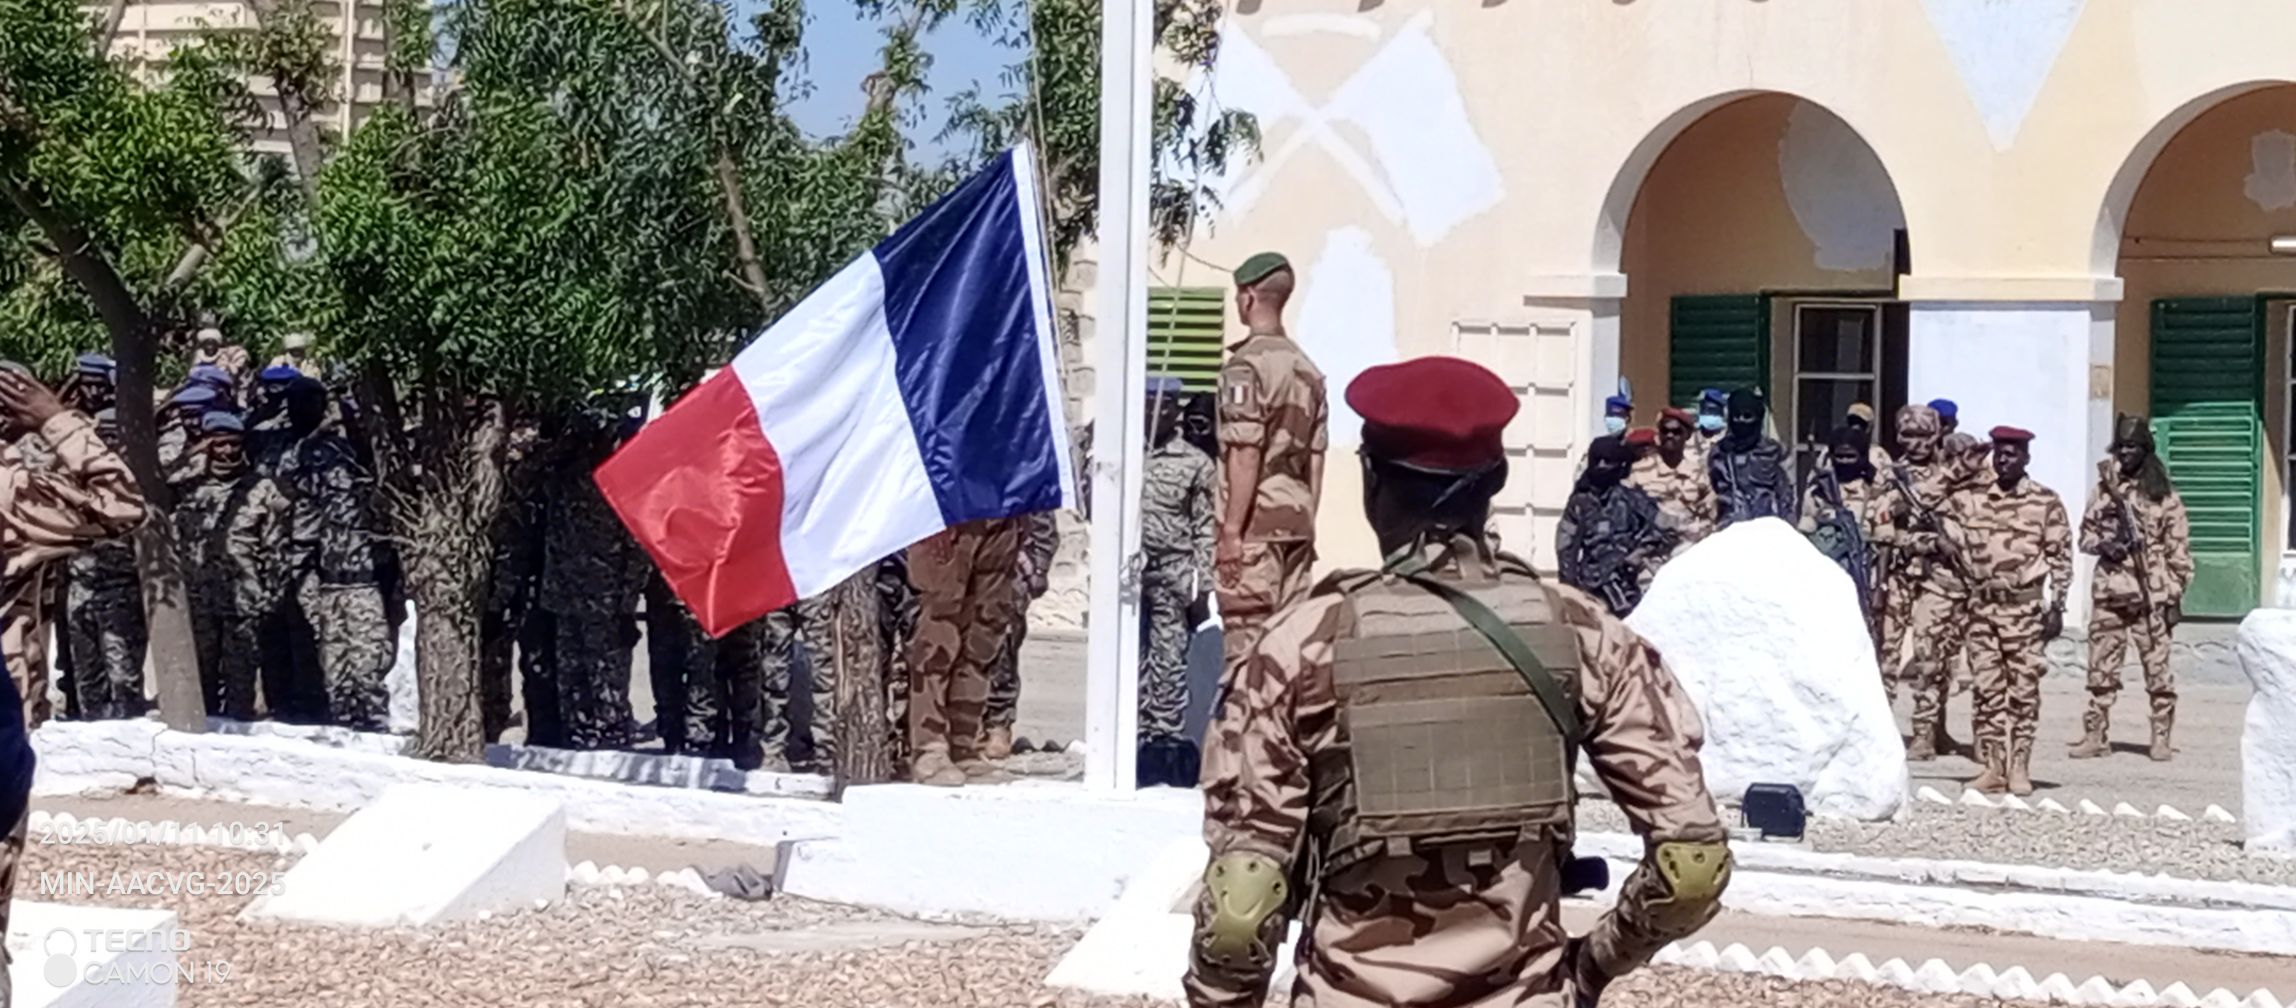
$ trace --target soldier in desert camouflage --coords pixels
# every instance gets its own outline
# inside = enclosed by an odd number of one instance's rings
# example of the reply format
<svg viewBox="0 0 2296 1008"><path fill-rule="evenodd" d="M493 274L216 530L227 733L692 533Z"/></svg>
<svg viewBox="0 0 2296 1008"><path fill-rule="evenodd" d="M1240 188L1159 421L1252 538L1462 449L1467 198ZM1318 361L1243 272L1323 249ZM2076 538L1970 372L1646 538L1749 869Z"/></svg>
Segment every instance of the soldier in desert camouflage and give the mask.
<svg viewBox="0 0 2296 1008"><path fill-rule="evenodd" d="M1427 358L1368 370L1349 387L1348 402L1363 418L1367 514L1391 563L1383 572L1341 572L1277 615L1230 683L1205 747L1205 833L1211 856L1198 906L1185 989L1193 1008L1261 1005L1291 910L1304 922L1294 1008L1410 1005L1428 1008L1593 1005L1606 985L1711 919L1730 874L1730 853L1698 760L1701 719L1649 645L1580 592L1543 583L1518 559L1493 552L1484 537L1492 498L1507 478L1501 431L1517 410L1516 396L1491 372L1457 358ZM1648 846L1644 861L1621 886L1617 904L1583 937L1565 933L1557 905L1570 848L1573 751L1581 750ZM1434 779L1439 764L1469 784L1437 797L1407 782Z"/></svg>
<svg viewBox="0 0 2296 1008"><path fill-rule="evenodd" d="M1880 474L1872 509L1873 544L1883 560L1877 582L1882 590L1883 675L1893 694L1901 677L1914 693L1908 759L1925 762L1957 747L1946 730L1945 715L1953 686L1947 670L1952 653L1958 652L1968 620L1968 588L1956 561L1939 538L1938 518L1959 486L1971 479L1966 452L1948 453L1942 448L1939 417L1928 405L1907 404L1896 416L1897 433L1904 458Z"/></svg>
<svg viewBox="0 0 2296 1008"><path fill-rule="evenodd" d="M1703 461L1691 447L1694 437L1695 418L1680 408L1663 410L1657 429L1657 450L1635 461L1627 484L1643 491L1655 503L1670 532L1676 537L1676 554L1712 532L1716 516L1716 501Z"/></svg>
<svg viewBox="0 0 2296 1008"><path fill-rule="evenodd" d="M1266 621L1277 611L1307 594L1315 553L1313 540L1327 438L1328 415L1323 375L1284 331L1282 313L1295 284L1294 270L1281 254L1260 252L1234 271L1239 312L1251 335L1229 348L1229 357L1220 374L1219 437L1220 519L1215 551L1215 572L1228 666L1250 650Z"/></svg>
<svg viewBox="0 0 2296 1008"><path fill-rule="evenodd" d="M2072 572L2070 525L2060 497L2026 475L2032 433L2001 425L1990 431L1995 481L1954 498L1947 517L1948 533L1958 542L1971 582L1967 637L1975 686L1976 749L1984 773L1969 785L1980 792L2031 794L2030 760L2039 712L2039 680L2046 666L2043 648L2061 633Z"/></svg>
<svg viewBox="0 0 2296 1008"><path fill-rule="evenodd" d="M2150 759L2163 762L2172 758L2171 734L2176 710L2176 691L2170 663L2171 634L2181 615L2181 601L2194 573L2186 509L2156 451L2149 423L2144 417L2124 415L2118 419L2110 458L2100 468L2100 479L2080 528L2081 551L2099 557L2092 581L2088 686L2090 698L2083 720L2084 735L2068 755L2079 760L2108 754L2109 714L2120 689L2120 669L2130 641L2134 641L2144 676L2151 718Z"/></svg>

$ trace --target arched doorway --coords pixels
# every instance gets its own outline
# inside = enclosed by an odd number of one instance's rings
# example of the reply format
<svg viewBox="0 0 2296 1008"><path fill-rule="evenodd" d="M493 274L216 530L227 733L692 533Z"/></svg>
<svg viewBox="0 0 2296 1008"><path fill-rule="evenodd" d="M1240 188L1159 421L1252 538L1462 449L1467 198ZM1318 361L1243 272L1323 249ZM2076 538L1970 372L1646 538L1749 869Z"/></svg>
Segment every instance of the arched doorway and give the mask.
<svg viewBox="0 0 2296 1008"><path fill-rule="evenodd" d="M1776 433L1810 457L1855 402L1866 402L1886 417L1905 397L1907 311L1895 298L1896 278L1908 268L1903 214L1891 177L1869 145L1848 124L1820 105L1791 95L1765 92L1725 97L1686 109L1644 143L1656 157L1630 161L1614 192L1612 210L1596 251L1615 246L1628 291L1621 308L1620 373L1632 385L1640 423L1650 423L1663 405L1692 406L1704 388L1760 387L1770 396Z"/></svg>
<svg viewBox="0 0 2296 1008"><path fill-rule="evenodd" d="M2296 218L2296 85L2251 83L2189 103L2154 130L2124 168L2100 220L2100 252L2109 249L2126 288L2116 321L2114 402L2117 411L2149 414L2190 516L2196 575L2184 605L2195 616L2237 617L2262 602L2296 603L2287 587L2296 580L2296 509L2287 505L2293 455L2290 448L2292 320L2296 320L2296 254Z"/></svg>

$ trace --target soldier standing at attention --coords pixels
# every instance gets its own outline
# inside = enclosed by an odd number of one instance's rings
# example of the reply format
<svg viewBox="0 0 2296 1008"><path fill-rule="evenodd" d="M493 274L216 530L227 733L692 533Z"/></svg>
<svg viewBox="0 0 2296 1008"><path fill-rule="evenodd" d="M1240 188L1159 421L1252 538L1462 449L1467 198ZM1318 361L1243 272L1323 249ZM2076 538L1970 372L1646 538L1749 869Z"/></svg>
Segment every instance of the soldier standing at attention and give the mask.
<svg viewBox="0 0 2296 1008"><path fill-rule="evenodd" d="M1315 554L1313 542L1328 424L1324 376L1285 333L1282 314L1297 278L1284 256L1266 251L1247 259L1234 273L1238 311L1250 334L1232 347L1220 375L1220 524L1215 550L1215 570L1228 664L1250 651L1268 617L1306 595Z"/></svg>
<svg viewBox="0 0 2296 1008"><path fill-rule="evenodd" d="M1216 516L1212 461L1181 437L1180 382L1169 378L1151 380L1147 427L1148 448L1142 494L1143 608L1147 625L1140 672L1137 775L1141 785L1193 786L1199 778L1200 756L1186 736L1185 719L1189 701L1187 649L1193 626L1188 610L1207 590Z"/></svg>
<svg viewBox="0 0 2296 1008"><path fill-rule="evenodd" d="M143 716L148 706L144 692L143 666L148 636L133 541L121 537L95 543L68 560L65 621L82 717L90 719L123 719ZM106 448L117 453L121 444L114 412L107 408L95 414L96 429Z"/></svg>
<svg viewBox="0 0 2296 1008"><path fill-rule="evenodd" d="M1025 516L1015 586L1018 593L1018 610L1004 642L991 664L990 687L983 715L984 733L980 751L983 759L1002 760L1011 756L1021 682L1018 662L1028 634L1028 615L1031 605L1048 591L1050 571L1058 550L1059 536L1056 514L1050 510Z"/></svg>
<svg viewBox="0 0 2296 1008"><path fill-rule="evenodd" d="M1623 619L1640 602L1648 573L1669 556L1673 540L1661 526L1658 509L1644 492L1623 483L1632 461L1631 452L1615 435L1596 438L1588 450L1585 469L1567 502L1555 532L1560 581L1604 603L1612 615Z"/></svg>
<svg viewBox="0 0 2296 1008"><path fill-rule="evenodd" d="M1492 373L1461 359L1434 357L1366 370L1348 389L1348 404L1362 416L1366 513L1391 564L1384 571L1337 573L1274 617L1230 684L1207 736L1204 829L1210 852L1184 984L1192 1008L1262 1004L1293 894L1308 895L1293 1006L1410 1005L1431 1008L1595 1004L1605 986L1711 919L1730 876L1730 852L1697 756L1704 734L1699 716L1648 644L1579 591L1545 585L1519 559L1491 550L1484 536L1492 498L1507 478L1501 431L1518 410L1515 394ZM1583 937L1565 933L1558 906L1572 833L1573 751L1581 749L1647 846L1642 864L1623 882L1616 905ZM1428 784L1456 776L1468 784L1437 797Z"/></svg>
<svg viewBox="0 0 2296 1008"><path fill-rule="evenodd" d="M244 721L255 720L261 644L260 629L297 578L293 559L284 547L296 506L270 476L252 467L246 452L244 423L235 413L218 411L203 417L202 473L176 512L184 541L192 550L191 596L195 644L200 653L203 689L209 714ZM274 712L284 704L282 697L271 697Z"/></svg>
<svg viewBox="0 0 2296 1008"><path fill-rule="evenodd" d="M296 599L310 624L319 652L321 674L333 723L361 731L385 731L388 727L385 679L394 659L395 643L386 615L374 507L374 479L359 459L357 449L329 416L329 392L318 379L297 378L286 390L289 435L293 440L280 464L280 476L293 501L289 554Z"/></svg>
<svg viewBox="0 0 2296 1008"><path fill-rule="evenodd" d="M2170 661L2171 633L2181 617L2181 600L2193 577L2187 512L2157 452L2148 419L2126 414L2118 418L2110 458L2100 466L2100 480L2081 525L2081 550L2099 558L2092 579L2088 688L2091 696L2083 720L2084 736L2068 755L2079 760L2107 755L2110 712L2120 688L2120 669L2131 637L2135 641L2150 704L2151 730L2149 758L2168 762L2177 696Z"/></svg>
<svg viewBox="0 0 2296 1008"><path fill-rule="evenodd" d="M882 682L887 675L877 566L863 568L826 591L764 616L761 623L763 721L761 739L767 766L827 773L834 770L838 741L834 728L838 715L836 692L841 676L856 676L867 682ZM795 659L801 647L806 655L811 716L799 732L793 701Z"/></svg>
<svg viewBox="0 0 2296 1008"><path fill-rule="evenodd" d="M590 474L615 448L617 417L589 409L571 420L565 433L570 457L551 471L544 497L544 556L538 602L553 633L551 681L540 696L529 690L528 705L555 703L564 746L580 750L624 748L630 744L628 688L631 674L636 610L649 565L642 551L597 488Z"/></svg>
<svg viewBox="0 0 2296 1008"><path fill-rule="evenodd" d="M1860 439L1863 451L1873 469L1878 472L1887 468L1894 460L1885 447L1874 429L1875 413L1872 406L1863 402L1852 403L1846 412L1843 426Z"/></svg>
<svg viewBox="0 0 2296 1008"><path fill-rule="evenodd" d="M1914 699L1908 759L1924 762L1958 747L1947 733L1944 718L1953 685L1945 673L1949 652L1958 652L1968 618L1967 583L1939 535L1938 517L1960 477L1958 457L1943 454L1939 416L1928 406L1907 403L1897 414L1896 427L1904 458L1882 474L1872 508L1873 540L1882 568L1877 581L1882 591L1883 677L1893 696L1900 679L1911 687Z"/></svg>
<svg viewBox="0 0 2296 1008"><path fill-rule="evenodd" d="M1696 420L1687 411L1671 407L1662 413L1657 429L1657 451L1636 460L1628 478L1628 484L1647 493L1676 539L1676 554L1710 534L1714 526L1716 505L1707 471L1690 450Z"/></svg>
<svg viewBox="0 0 2296 1008"><path fill-rule="evenodd" d="M1728 396L1728 431L1716 444L1708 462L1708 473L1717 501L1718 528L1761 517L1777 517L1793 524L1797 519L1791 456L1787 449L1762 431L1767 405L1759 392L1742 388Z"/></svg>
<svg viewBox="0 0 2296 1008"><path fill-rule="evenodd" d="M0 784L0 827L7 830L0 844L0 933L6 932L17 869L23 853L34 757L28 737L47 717L45 643L50 633L46 577L54 562L99 541L126 535L143 521L146 505L125 462L99 439L89 417L66 409L61 401L15 362L0 361L0 651L15 698L0 692L0 703L13 704L15 710L0 714L0 768L7 772ZM32 468L15 448L18 440L38 436L53 456L52 464ZM0 1006L11 1002L6 949L0 946Z"/></svg>
<svg viewBox="0 0 2296 1008"><path fill-rule="evenodd" d="M912 781L944 787L997 778L1003 771L980 757L981 725L988 688L988 665L1016 615L1018 593L1013 585L1018 559L1022 518L972 520L936 534L908 549L909 576L919 596L919 618L909 646L910 696L908 710Z"/></svg>
<svg viewBox="0 0 2296 1008"><path fill-rule="evenodd" d="M1728 395L1721 389L1709 388L1701 391L1697 407L1696 424L1697 434L1689 443L1689 455L1696 460L1698 469L1704 472L1716 446L1727 429Z"/></svg>
<svg viewBox="0 0 2296 1008"><path fill-rule="evenodd" d="M1987 793L2031 794L2029 767L2039 710L2039 680L2046 667L2044 646L2062 633L2065 604L2072 578L2071 533L2066 511L2057 493L2030 479L2026 472L2032 433L2004 425L1991 430L1995 482L1960 496L1948 513L1973 580L1968 638L1975 689L1978 760L1986 769L1969 787Z"/></svg>
<svg viewBox="0 0 2296 1008"><path fill-rule="evenodd" d="M1833 433L1826 462L1813 476L1801 502L1799 528L1827 556L1850 576L1869 624L1869 636L1874 636L1872 603L1871 546L1873 536L1870 505L1876 493L1877 473L1868 451L1868 433L1847 424Z"/></svg>

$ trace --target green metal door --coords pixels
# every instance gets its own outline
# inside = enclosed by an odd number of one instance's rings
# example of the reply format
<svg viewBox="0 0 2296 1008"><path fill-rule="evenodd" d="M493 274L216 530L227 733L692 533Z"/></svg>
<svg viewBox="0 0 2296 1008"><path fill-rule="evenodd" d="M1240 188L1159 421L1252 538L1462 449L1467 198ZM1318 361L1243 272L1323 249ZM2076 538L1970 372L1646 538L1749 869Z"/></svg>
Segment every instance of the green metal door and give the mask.
<svg viewBox="0 0 2296 1008"><path fill-rule="evenodd" d="M1218 386L1218 373L1222 363L1226 299L1226 289L1214 287L1152 287L1149 292L1148 319L1148 366L1150 373L1179 378L1190 392L1214 392Z"/></svg>
<svg viewBox="0 0 2296 1008"><path fill-rule="evenodd" d="M1704 388L1717 388L1726 392L1742 388L1768 389L1770 335L1768 297L1760 294L1678 296L1670 304L1670 327L1668 403L1691 408Z"/></svg>
<svg viewBox="0 0 2296 1008"><path fill-rule="evenodd" d="M2194 616L2239 617L2258 604L2261 585L2262 382L2263 310L2256 297L2163 299L2153 302L2151 332L2151 403L2162 456L2189 511L2195 576L2184 602L2186 612Z"/></svg>

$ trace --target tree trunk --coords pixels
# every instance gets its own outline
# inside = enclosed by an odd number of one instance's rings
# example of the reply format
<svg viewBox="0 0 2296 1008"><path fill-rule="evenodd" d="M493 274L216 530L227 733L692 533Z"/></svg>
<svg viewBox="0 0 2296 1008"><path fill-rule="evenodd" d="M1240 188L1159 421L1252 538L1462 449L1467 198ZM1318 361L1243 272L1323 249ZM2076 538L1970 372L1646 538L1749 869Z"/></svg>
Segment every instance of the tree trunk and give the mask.
<svg viewBox="0 0 2296 1008"><path fill-rule="evenodd" d="M116 408L127 462L147 502L148 520L135 542L151 644L149 648L163 721L171 728L192 732L205 731L206 713L188 611L186 585L172 517L173 496L162 475L159 460L154 398L157 344L148 316L120 275L82 227L51 204L36 180L0 180L6 199L37 226L55 249L60 264L97 310L111 336L116 367Z"/></svg>
<svg viewBox="0 0 2296 1008"><path fill-rule="evenodd" d="M440 406L442 398L427 402L426 440L433 438L414 499L395 509L402 517L402 549L408 551L410 591L418 613L416 652L420 723L413 751L422 758L453 762L482 761L485 741L478 686L482 642L480 624L492 559L489 534L504 496L501 450L508 426L500 403L481 405L475 418Z"/></svg>
<svg viewBox="0 0 2296 1008"><path fill-rule="evenodd" d="M273 84L282 115L290 154L307 206L315 208L317 204L317 180L324 161L324 149L316 119L319 109L299 81L274 79ZM279 9L278 0L250 0L249 7L259 26L274 23ZM344 100L349 101L352 96L344 95Z"/></svg>
<svg viewBox="0 0 2296 1008"><path fill-rule="evenodd" d="M875 567L871 565L832 589L828 614L831 621L831 655L825 656L836 673L833 736L837 742L833 769L833 787L840 795L847 786L881 783L892 779L894 767L886 730L888 722L887 681L894 655L883 653L881 642L881 600L878 594ZM818 719L829 712L814 712Z"/></svg>

